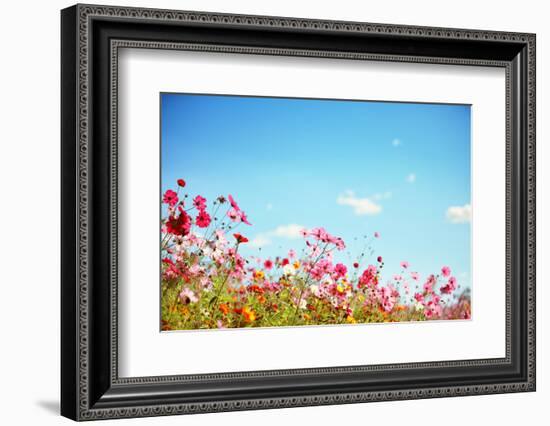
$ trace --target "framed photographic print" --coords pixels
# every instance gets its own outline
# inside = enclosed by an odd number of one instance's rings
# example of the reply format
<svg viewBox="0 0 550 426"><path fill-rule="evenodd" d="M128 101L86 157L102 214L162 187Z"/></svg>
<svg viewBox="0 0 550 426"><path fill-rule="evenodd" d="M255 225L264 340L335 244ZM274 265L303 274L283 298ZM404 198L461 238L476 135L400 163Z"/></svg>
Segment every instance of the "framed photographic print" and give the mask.
<svg viewBox="0 0 550 426"><path fill-rule="evenodd" d="M62 414L75 420L84 420L530 391L535 391L535 36L531 34L84 5L77 5L61 11L62 42Z"/></svg>

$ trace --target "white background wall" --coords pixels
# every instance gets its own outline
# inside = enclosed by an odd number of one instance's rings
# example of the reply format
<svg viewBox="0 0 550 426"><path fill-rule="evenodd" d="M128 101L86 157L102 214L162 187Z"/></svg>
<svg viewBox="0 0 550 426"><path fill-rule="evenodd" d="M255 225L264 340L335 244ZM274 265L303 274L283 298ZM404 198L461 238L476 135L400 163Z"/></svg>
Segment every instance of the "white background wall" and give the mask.
<svg viewBox="0 0 550 426"><path fill-rule="evenodd" d="M58 416L59 392L59 115L59 10L72 3L59 0L45 2L13 0L2 4L0 82L0 239L0 322L2 342L0 346L0 421L4 424L69 424L68 420ZM207 425L223 423L229 425L288 424L313 423L323 425L358 423L423 425L427 424L468 425L488 420L494 425L516 425L531 421L542 425L548 414L547 405L550 400L550 370L547 366L550 316L545 304L550 296L547 286L546 262L549 256L550 233L548 228L550 171L545 165L550 161L550 151L546 143L550 127L544 119L550 114L548 79L550 72L550 29L543 1L470 1L449 2L421 0L372 2L343 0L327 2L286 0L268 1L234 0L154 0L106 1L102 4L111 4L180 9L436 26L533 32L537 33L538 177L537 201L538 302L538 391L534 393L290 409L148 419L120 420L118 424L167 424Z"/></svg>

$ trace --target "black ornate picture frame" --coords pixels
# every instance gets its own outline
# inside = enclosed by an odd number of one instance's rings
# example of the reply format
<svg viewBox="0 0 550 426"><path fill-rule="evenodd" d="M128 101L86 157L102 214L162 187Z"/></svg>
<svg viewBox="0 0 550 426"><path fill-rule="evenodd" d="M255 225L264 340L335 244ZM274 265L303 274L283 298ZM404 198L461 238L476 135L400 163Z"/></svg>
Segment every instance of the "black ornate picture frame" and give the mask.
<svg viewBox="0 0 550 426"><path fill-rule="evenodd" d="M75 420L85 420L256 409L530 391L535 391L535 34L300 19L84 5L76 5L61 12L62 90L61 188L62 192L61 375L61 414ZM123 47L206 51L281 56L302 56L322 58L502 67L506 72L506 260L506 350L505 358L356 366L328 366L321 368L172 376L120 378L118 374L117 277L117 200L117 124L118 50Z"/></svg>

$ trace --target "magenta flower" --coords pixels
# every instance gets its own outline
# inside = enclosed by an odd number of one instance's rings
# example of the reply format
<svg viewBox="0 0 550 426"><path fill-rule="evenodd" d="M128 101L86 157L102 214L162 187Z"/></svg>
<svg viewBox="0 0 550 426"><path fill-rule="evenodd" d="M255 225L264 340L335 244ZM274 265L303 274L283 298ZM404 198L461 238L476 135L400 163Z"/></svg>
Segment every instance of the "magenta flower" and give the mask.
<svg viewBox="0 0 550 426"><path fill-rule="evenodd" d="M337 279L341 278L345 276L347 272L347 267L341 263L339 263L335 265L334 270L335 279Z"/></svg>
<svg viewBox="0 0 550 426"><path fill-rule="evenodd" d="M443 266L441 270L443 276L445 277L449 277L451 273L451 269L447 266Z"/></svg>
<svg viewBox="0 0 550 426"><path fill-rule="evenodd" d="M265 260L263 265L266 270L271 270L273 266L273 262L270 259L266 259L268 260Z"/></svg>
<svg viewBox="0 0 550 426"><path fill-rule="evenodd" d="M206 199L203 197L199 195L197 195L193 200L193 205L199 210L205 210L206 208Z"/></svg>
<svg viewBox="0 0 550 426"><path fill-rule="evenodd" d="M400 265L403 269L407 269L409 267L409 263L406 261L402 261L400 264Z"/></svg>
<svg viewBox="0 0 550 426"><path fill-rule="evenodd" d="M164 194L163 199L163 203L167 204L172 207L173 207L177 204L178 200L178 198L177 193L172 190L168 189Z"/></svg>
<svg viewBox="0 0 550 426"><path fill-rule="evenodd" d="M239 215L241 222L242 222L248 225L252 225L248 220L246 215L243 211L239 211Z"/></svg>
<svg viewBox="0 0 550 426"><path fill-rule="evenodd" d="M209 214L204 210L200 210L195 220L196 225L201 228L205 228L209 226L211 222L211 218Z"/></svg>
<svg viewBox="0 0 550 426"><path fill-rule="evenodd" d="M380 233L378 232L374 232L374 236L375 238L379 238L380 237Z"/></svg>
<svg viewBox="0 0 550 426"><path fill-rule="evenodd" d="M240 211L240 209L234 198L233 198L231 194L229 194L228 197L230 203L233 209L237 211Z"/></svg>

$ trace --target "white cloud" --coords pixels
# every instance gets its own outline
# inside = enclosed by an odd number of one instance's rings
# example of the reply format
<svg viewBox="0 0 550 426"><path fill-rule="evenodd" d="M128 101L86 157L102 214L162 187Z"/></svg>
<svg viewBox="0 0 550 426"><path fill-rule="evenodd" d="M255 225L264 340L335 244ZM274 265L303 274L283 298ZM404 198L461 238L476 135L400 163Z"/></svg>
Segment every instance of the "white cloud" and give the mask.
<svg viewBox="0 0 550 426"><path fill-rule="evenodd" d="M467 223L471 222L471 204L466 204L463 206L452 206L447 209L446 213L446 217L449 222L456 224L463 223Z"/></svg>
<svg viewBox="0 0 550 426"><path fill-rule="evenodd" d="M406 177L406 181L409 183L414 183L416 180L416 175L415 173L411 173Z"/></svg>
<svg viewBox="0 0 550 426"><path fill-rule="evenodd" d="M289 224L287 225L283 225L279 226L274 230L269 232L268 235L290 239L297 239L301 237L301 232L304 228L303 226L296 224Z"/></svg>
<svg viewBox="0 0 550 426"><path fill-rule="evenodd" d="M275 237L287 239L296 239L301 238L301 232L305 227L301 225L295 224L288 224L286 225L281 225L272 230L262 233L256 235L250 242L250 246L255 247L263 247L272 244L272 237Z"/></svg>
<svg viewBox="0 0 550 426"><path fill-rule="evenodd" d="M260 234L253 238L250 242L249 246L260 248L271 244L272 243L270 239L266 236L262 234Z"/></svg>
<svg viewBox="0 0 550 426"><path fill-rule="evenodd" d="M381 205L377 204L368 198L359 198L355 196L354 192L348 190L342 195L338 196L337 201L338 205L344 205L352 207L356 215L375 215L380 213L382 209Z"/></svg>
<svg viewBox="0 0 550 426"><path fill-rule="evenodd" d="M395 147L397 147L401 145L401 140L397 138L396 138L392 140L392 145Z"/></svg>

